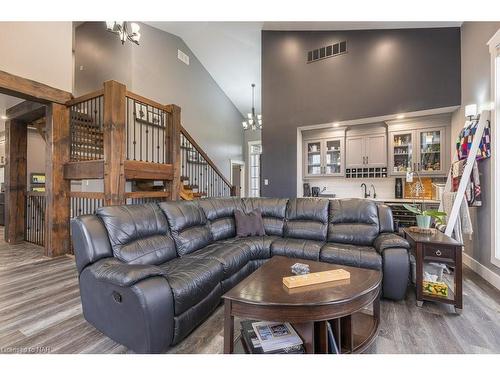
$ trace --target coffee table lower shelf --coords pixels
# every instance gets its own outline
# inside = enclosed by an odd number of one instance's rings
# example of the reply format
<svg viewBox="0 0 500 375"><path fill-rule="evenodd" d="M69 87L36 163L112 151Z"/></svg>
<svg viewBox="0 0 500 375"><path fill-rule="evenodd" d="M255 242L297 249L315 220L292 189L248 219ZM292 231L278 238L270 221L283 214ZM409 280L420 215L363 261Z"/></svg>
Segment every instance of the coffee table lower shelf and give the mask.
<svg viewBox="0 0 500 375"><path fill-rule="evenodd" d="M337 319L331 321L332 327L337 344L341 349L341 354L357 354L365 352L374 341L377 336L379 329L379 322L375 315L364 312L357 312L350 316ZM243 339L241 333L235 338L234 345L234 354L252 354ZM306 338L301 336L305 342Z"/></svg>

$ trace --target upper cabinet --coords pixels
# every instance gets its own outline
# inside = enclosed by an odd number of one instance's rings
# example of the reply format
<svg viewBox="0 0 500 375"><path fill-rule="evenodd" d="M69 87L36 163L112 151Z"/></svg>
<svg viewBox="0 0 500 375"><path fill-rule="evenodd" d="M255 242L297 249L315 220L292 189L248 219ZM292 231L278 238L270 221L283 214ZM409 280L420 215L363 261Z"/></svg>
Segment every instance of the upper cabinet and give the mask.
<svg viewBox="0 0 500 375"><path fill-rule="evenodd" d="M344 161L344 129L339 130L338 129L327 131L310 131L304 134L304 147L303 151L304 159L304 177L327 176L343 176L345 168Z"/></svg>
<svg viewBox="0 0 500 375"><path fill-rule="evenodd" d="M389 139L388 154L389 152L389 173L394 176L405 175L408 170L417 171L422 175L445 175L448 171L449 165L450 145L449 127L451 123L451 114L442 114L438 115L402 120L388 121Z"/></svg>
<svg viewBox="0 0 500 375"><path fill-rule="evenodd" d="M374 168L387 166L387 139L385 126L378 124L374 124L367 126L356 126L348 130L346 136L346 168Z"/></svg>

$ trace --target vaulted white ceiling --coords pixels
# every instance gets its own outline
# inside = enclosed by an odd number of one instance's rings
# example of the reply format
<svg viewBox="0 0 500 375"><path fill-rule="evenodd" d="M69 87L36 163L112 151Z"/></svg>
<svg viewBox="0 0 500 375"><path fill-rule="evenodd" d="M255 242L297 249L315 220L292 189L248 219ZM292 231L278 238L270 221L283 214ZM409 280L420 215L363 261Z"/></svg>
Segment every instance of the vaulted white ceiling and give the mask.
<svg viewBox="0 0 500 375"><path fill-rule="evenodd" d="M152 26L178 36L185 42L229 98L243 115L251 111L251 84L256 83L256 111L261 112L261 30L341 30L374 29L417 28L442 27L459 27L462 22L147 22Z"/></svg>

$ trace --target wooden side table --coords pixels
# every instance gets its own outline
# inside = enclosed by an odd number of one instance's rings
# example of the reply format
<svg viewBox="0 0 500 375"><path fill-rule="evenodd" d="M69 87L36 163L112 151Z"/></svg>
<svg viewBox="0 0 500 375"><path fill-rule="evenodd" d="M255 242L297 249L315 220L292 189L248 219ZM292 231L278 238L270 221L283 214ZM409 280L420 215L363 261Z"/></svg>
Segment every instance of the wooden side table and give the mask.
<svg viewBox="0 0 500 375"><path fill-rule="evenodd" d="M454 305L456 313L460 313L463 307L462 286L462 244L450 237L439 231L432 234L425 234L413 232L406 228L402 229L405 237L412 246L412 252L416 260L416 294L417 306L421 307L424 301L434 301ZM448 287L448 296L439 296L434 294L426 293L423 289L423 282L424 264L429 262L442 263L454 268L454 290Z"/></svg>

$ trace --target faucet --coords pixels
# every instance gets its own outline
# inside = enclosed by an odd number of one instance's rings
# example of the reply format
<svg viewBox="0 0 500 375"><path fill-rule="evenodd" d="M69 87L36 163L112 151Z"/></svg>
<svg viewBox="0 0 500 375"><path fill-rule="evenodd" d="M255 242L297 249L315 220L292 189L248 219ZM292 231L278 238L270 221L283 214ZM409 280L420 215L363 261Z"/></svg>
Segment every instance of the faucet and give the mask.
<svg viewBox="0 0 500 375"><path fill-rule="evenodd" d="M370 193L373 188L373 199L377 198L376 197L376 192L375 187L372 183L370 187Z"/></svg>
<svg viewBox="0 0 500 375"><path fill-rule="evenodd" d="M369 191L367 194L367 187L365 183L363 183L359 186L362 188L363 188L364 192L364 198L367 198L371 196Z"/></svg>

